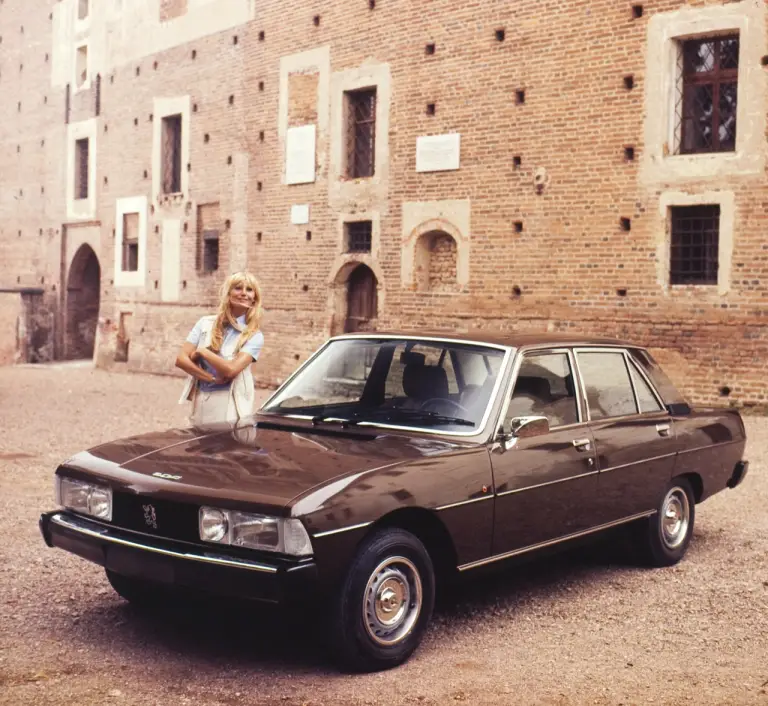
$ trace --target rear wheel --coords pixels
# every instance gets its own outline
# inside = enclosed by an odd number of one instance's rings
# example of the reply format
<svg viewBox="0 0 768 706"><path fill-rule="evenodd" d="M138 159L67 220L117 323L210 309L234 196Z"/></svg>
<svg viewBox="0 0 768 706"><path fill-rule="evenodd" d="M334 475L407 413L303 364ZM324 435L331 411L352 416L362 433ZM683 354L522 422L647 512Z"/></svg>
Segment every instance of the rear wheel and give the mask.
<svg viewBox="0 0 768 706"><path fill-rule="evenodd" d="M690 484L685 478L677 478L672 481L665 491L655 514L647 519L639 526L640 544L646 562L651 565L660 567L673 565L682 559L690 543L693 532L695 516L695 498Z"/></svg>
<svg viewBox="0 0 768 706"><path fill-rule="evenodd" d="M370 671L393 667L405 661L419 645L429 622L434 605L435 577L432 561L422 542L414 535L402 529L388 528L374 534L363 544L351 565L337 597L332 629L334 646L341 663L357 671Z"/></svg>

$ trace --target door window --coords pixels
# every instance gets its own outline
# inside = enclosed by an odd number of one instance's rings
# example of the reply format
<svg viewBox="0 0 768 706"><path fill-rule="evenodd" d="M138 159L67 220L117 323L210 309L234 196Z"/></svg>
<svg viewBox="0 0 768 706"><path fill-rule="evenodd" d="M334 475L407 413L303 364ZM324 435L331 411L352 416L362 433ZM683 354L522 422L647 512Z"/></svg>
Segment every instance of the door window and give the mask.
<svg viewBox="0 0 768 706"><path fill-rule="evenodd" d="M578 352L578 364L584 384L591 420L628 415L637 414L637 409L624 354L620 352L604 352Z"/></svg>
<svg viewBox="0 0 768 706"><path fill-rule="evenodd" d="M630 366L631 375L637 395L641 413L658 412L663 410L652 390L650 386L638 371L633 362Z"/></svg>
<svg viewBox="0 0 768 706"><path fill-rule="evenodd" d="M567 352L557 353L531 354L524 358L517 377L505 420L505 429L513 418L528 416L546 416L551 428L579 422L578 409L572 372Z"/></svg>

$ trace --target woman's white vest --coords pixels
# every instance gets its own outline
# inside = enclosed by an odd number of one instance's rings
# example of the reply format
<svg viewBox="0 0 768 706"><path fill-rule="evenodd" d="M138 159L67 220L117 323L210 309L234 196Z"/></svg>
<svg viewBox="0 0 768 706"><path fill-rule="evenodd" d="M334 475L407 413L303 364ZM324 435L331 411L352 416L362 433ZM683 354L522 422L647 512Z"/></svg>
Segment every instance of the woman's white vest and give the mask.
<svg viewBox="0 0 768 706"><path fill-rule="evenodd" d="M235 407L239 418L243 418L252 414L255 395L253 378L250 367L248 366L233 379L230 386L230 395L233 395ZM201 318L201 336L198 345L198 349L207 347L211 345L212 332L217 315L211 315ZM195 378L190 375L186 381L183 391L179 400L180 404L189 401L193 401L198 389ZM226 350L224 346L220 353L224 358L234 354L235 339L231 350Z"/></svg>

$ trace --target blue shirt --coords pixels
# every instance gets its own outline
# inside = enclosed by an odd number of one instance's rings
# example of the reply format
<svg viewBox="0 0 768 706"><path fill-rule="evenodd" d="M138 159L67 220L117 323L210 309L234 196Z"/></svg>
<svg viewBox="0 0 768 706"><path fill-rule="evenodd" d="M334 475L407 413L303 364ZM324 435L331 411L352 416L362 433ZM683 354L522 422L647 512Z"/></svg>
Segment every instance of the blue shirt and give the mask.
<svg viewBox="0 0 768 706"><path fill-rule="evenodd" d="M234 349L241 332L227 324L224 330L220 354L222 358L233 359ZM246 352L256 361L264 344L264 337L261 331L257 331L240 347L240 352ZM186 341L198 347L202 337L202 318L195 325L187 337ZM199 387L201 391L209 392L230 389L231 382L220 384L198 381ZM215 377L219 374L208 362L200 358L198 364L205 370ZM237 323L245 326L246 320L244 315L236 319Z"/></svg>

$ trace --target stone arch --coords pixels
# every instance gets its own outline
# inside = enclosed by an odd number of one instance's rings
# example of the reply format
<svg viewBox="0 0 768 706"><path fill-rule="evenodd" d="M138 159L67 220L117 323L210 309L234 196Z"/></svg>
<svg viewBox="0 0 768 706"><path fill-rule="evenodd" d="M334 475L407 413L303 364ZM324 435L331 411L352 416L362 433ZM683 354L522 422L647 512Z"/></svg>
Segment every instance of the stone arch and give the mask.
<svg viewBox="0 0 768 706"><path fill-rule="evenodd" d="M100 302L100 284L101 268L94 250L87 244L83 244L77 251L70 266L67 279L66 300L66 318L64 354L65 359L80 359L93 357Z"/></svg>
<svg viewBox="0 0 768 706"><path fill-rule="evenodd" d="M374 330L382 302L382 294L381 275L368 257L356 259L344 259L337 266L330 282L331 335L361 331Z"/></svg>
<svg viewBox="0 0 768 706"><path fill-rule="evenodd" d="M403 257L401 269L401 277L403 285L419 291L442 292L461 292L467 287L469 276L469 240L450 222L440 217L423 222L411 231L403 244Z"/></svg>

